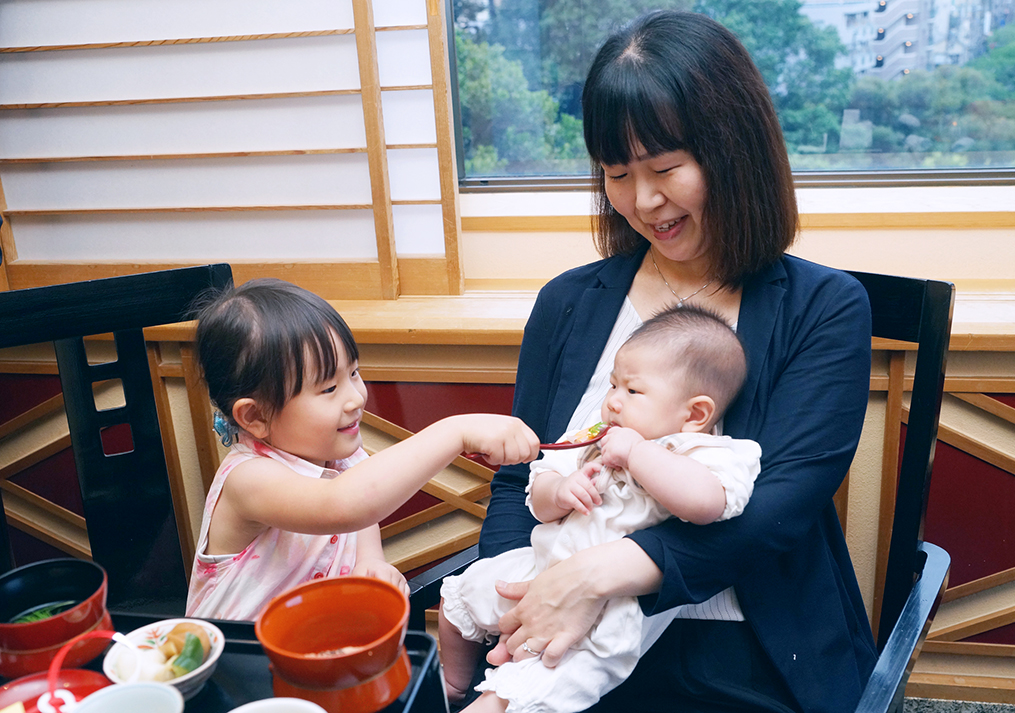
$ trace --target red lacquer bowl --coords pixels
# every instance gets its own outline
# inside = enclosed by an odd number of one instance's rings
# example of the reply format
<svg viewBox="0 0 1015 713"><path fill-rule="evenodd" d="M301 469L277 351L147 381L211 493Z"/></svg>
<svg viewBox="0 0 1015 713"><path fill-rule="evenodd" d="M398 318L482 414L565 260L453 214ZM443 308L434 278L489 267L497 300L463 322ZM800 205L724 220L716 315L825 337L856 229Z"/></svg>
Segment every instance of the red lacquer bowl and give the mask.
<svg viewBox="0 0 1015 713"><path fill-rule="evenodd" d="M62 646L79 634L90 631L113 631L113 626L106 606L107 580L104 568L92 562L73 559L55 559L23 566L0 576L0 676L14 678L46 670ZM92 660L105 650L109 640L91 639L79 642L66 655L67 668L75 668ZM27 623L10 623L14 619L27 612L58 602L75 602L72 606L49 618Z"/></svg>
<svg viewBox="0 0 1015 713"><path fill-rule="evenodd" d="M316 580L296 587L272 600L259 615L255 623L255 632L278 675L294 686L316 689L338 689L351 687L372 679L389 670L402 653L409 612L408 599L398 588L382 580L360 577L340 577Z"/></svg>

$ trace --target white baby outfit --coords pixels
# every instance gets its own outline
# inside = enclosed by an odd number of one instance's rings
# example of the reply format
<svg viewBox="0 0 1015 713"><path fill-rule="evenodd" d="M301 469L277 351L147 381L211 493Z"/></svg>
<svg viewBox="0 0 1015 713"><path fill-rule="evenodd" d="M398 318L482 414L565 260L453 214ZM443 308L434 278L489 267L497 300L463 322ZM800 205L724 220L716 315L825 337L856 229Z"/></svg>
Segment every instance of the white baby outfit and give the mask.
<svg viewBox="0 0 1015 713"><path fill-rule="evenodd" d="M603 468L594 480L603 502L586 515L574 512L557 522L538 524L532 531L530 547L516 549L472 564L461 576L445 578L441 591L444 615L468 640L493 642L499 634L498 619L516 603L496 595L495 581L525 581L578 551L619 538L673 516L634 481L627 472ZM596 624L585 638L574 645L555 668L546 668L537 657L508 663L489 671L476 690L491 691L508 702L508 713L552 712L561 713L585 710L628 677L638 661L678 613L674 610L646 618L635 597L610 598ZM726 507L719 520L725 520L740 515L750 498L760 467L761 447L753 441L698 433L679 433L656 440L675 453L685 455L705 465L718 477L726 492ZM537 472L551 469L565 476L577 470L581 449L554 452L530 465L530 483Z"/></svg>
<svg viewBox="0 0 1015 713"><path fill-rule="evenodd" d="M186 615L192 617L238 620L253 620L272 598L297 585L318 578L348 575L356 563L357 533L342 533L331 535L310 535L269 528L260 534L241 553L228 555L206 555L209 525L224 484L231 471L239 464L257 458L269 458L283 464L299 475L312 478L330 479L368 457L361 447L349 458L331 462L324 468L282 451L241 432L238 443L234 444L220 466L207 496L198 547L191 578Z"/></svg>

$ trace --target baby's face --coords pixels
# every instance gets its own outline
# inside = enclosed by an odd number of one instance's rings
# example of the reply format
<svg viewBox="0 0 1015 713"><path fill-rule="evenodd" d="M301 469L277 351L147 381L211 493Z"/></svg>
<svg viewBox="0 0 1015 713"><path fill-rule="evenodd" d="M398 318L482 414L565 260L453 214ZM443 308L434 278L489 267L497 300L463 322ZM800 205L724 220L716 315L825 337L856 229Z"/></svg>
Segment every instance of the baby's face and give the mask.
<svg viewBox="0 0 1015 713"><path fill-rule="evenodd" d="M615 359L614 369L610 377L610 387L601 409L601 420L607 424L633 429L646 439L658 438L681 431L689 416L687 405L688 395L684 393L682 374L673 368L672 361L659 354L649 346L628 345L621 348Z"/></svg>

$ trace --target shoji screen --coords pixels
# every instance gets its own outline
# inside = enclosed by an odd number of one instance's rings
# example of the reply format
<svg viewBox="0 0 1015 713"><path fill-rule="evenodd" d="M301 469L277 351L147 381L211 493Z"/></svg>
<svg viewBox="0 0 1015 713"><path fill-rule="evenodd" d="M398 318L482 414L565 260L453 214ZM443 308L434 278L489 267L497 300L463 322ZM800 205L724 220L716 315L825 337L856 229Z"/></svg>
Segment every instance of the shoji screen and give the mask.
<svg viewBox="0 0 1015 713"><path fill-rule="evenodd" d="M182 264L229 260L239 281L255 275L274 275L297 282L331 299L389 299L401 294L456 294L462 291L455 170L450 125L443 6L435 0L51 0L0 0L0 205L5 219L0 238L11 289Z"/></svg>

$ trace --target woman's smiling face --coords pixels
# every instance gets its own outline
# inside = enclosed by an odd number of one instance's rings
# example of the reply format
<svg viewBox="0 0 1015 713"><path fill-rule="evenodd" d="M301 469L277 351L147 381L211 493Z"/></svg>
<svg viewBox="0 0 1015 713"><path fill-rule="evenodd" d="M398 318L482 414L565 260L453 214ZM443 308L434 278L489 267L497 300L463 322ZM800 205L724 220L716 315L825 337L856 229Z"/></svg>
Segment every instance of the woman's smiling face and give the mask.
<svg viewBox="0 0 1015 713"><path fill-rule="evenodd" d="M707 195L707 186L701 166L688 151L680 150L649 156L639 143L632 147L633 155L629 163L620 165L603 165L606 194L615 210L625 218L632 228L648 240L661 257L678 262L686 262L704 257L708 251L708 241L702 229L702 218Z"/></svg>

